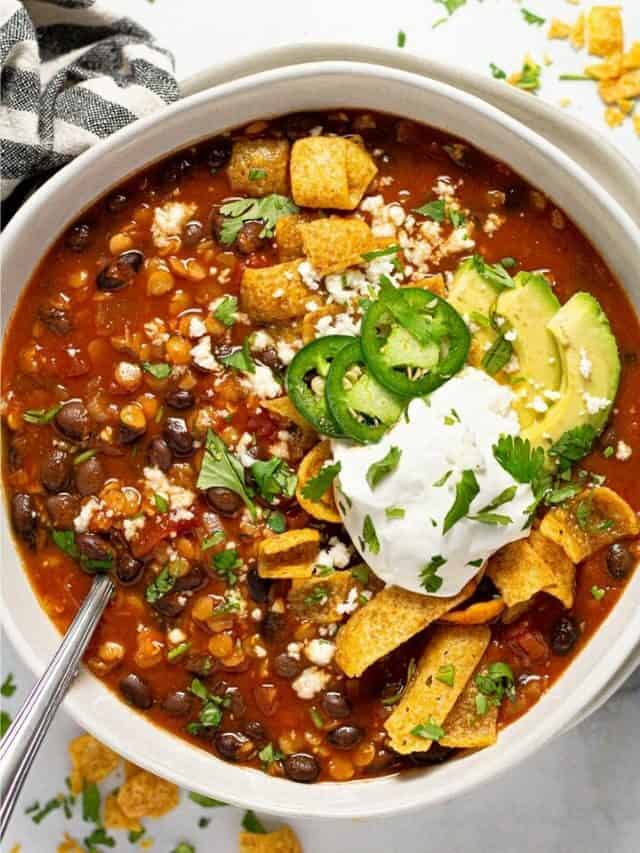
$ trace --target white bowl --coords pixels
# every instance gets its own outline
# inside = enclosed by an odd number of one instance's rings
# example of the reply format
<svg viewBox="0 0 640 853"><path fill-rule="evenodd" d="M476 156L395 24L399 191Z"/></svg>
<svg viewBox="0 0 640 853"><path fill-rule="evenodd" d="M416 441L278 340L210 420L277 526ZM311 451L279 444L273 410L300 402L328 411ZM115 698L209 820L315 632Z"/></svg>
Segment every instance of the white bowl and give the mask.
<svg viewBox="0 0 640 853"><path fill-rule="evenodd" d="M583 170L537 134L477 98L446 85L405 72L362 63L328 62L272 70L192 96L119 132L77 159L44 185L19 211L3 234L4 269L11 272L3 280L4 324L44 252L83 208L127 176L176 149L226 129L260 118L292 111L343 107L364 108L399 114L457 134L510 165L562 207L595 244L636 304L640 306L640 232L619 205ZM154 726L135 713L88 673L83 671L66 700L67 709L79 724L130 760L182 786L236 804L289 816L358 817L389 815L434 804L459 795L521 761L564 728L600 697L640 641L640 573L636 573L614 611L567 672L528 714L507 728L493 747L429 770L359 782L299 785L224 762ZM39 674L58 646L59 636L37 602L16 553L5 512L1 524L3 562L1 616L9 636L28 665Z"/></svg>

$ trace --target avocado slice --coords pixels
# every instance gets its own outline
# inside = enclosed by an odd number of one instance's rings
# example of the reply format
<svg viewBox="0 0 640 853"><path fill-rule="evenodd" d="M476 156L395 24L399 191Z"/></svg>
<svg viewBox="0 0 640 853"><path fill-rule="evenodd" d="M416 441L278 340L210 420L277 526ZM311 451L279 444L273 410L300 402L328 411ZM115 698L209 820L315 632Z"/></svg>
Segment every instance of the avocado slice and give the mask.
<svg viewBox="0 0 640 853"><path fill-rule="evenodd" d="M448 293L447 300L467 322L471 322L479 326L474 320L474 314L487 319L487 324L494 312L499 293L497 289L483 278L474 267L473 258L468 258L461 263L454 274ZM470 364L479 367L485 352L494 342L497 336L496 331L488 324L479 327L472 335L472 345L468 358Z"/></svg>
<svg viewBox="0 0 640 853"><path fill-rule="evenodd" d="M434 342L430 342L426 347L421 344L402 326L395 324L391 328L389 336L381 349L381 354L388 365L392 367L408 367L424 369L430 369L438 362L440 353L439 346Z"/></svg>
<svg viewBox="0 0 640 853"><path fill-rule="evenodd" d="M620 361L616 341L606 316L597 300L590 293L578 292L566 302L546 325L556 342L563 376L559 388L560 398L541 419L522 432L535 445L550 446L566 431L588 423L599 433L608 419L618 388L620 375Z"/></svg>
<svg viewBox="0 0 640 853"><path fill-rule="evenodd" d="M514 353L519 363L519 369L512 377L523 380L513 385L517 400L515 407L522 427L528 427L540 416L531 405L537 397L544 405L553 405L545 395L545 391L558 392L562 377L560 357L555 339L546 326L560 309L560 303L544 275L537 273L520 272L515 277L516 288L501 292L498 298L496 309L497 314L503 317L509 330L516 335L512 343Z"/></svg>

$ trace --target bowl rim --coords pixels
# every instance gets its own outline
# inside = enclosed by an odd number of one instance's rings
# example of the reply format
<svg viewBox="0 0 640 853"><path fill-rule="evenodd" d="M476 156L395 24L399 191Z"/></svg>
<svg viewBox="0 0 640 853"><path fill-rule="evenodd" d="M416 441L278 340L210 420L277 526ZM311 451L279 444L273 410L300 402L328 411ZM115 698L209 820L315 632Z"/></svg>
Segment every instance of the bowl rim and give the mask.
<svg viewBox="0 0 640 853"><path fill-rule="evenodd" d="M416 776L411 773L348 783L321 783L307 788L246 768L234 767L160 729L127 707L94 677L83 672L64 704L77 723L127 758L191 790L224 798L232 803L292 817L348 818L397 814L434 804L462 794L513 766L565 728L605 688L613 673L628 659L640 637L640 607L630 617L613 648L604 649L599 657L595 653L597 634L568 671L586 670L577 690L559 689L570 680L567 673L524 718L532 725L511 724L503 733L496 746L464 757L464 764L451 780L447 769L459 764L455 761ZM43 206L79 181L88 168L98 168L109 156L142 148L146 132L232 98L266 91L294 83L308 85L313 79L339 82L340 78L364 85L376 80L417 96L455 103L456 107L494 126L530 153L542 156L577 183L609 216L640 258L640 233L628 215L584 170L528 128L479 99L438 82L403 71L368 64L331 61L282 68L245 77L180 101L165 111L136 122L83 154L52 178L25 203L7 227L2 239L3 250L30 226ZM19 620L19 608L12 608L6 595L0 600L0 617L21 658L39 675L47 661L35 651ZM49 646L58 645L59 636L36 600ZM90 192L93 200L124 179L122 175ZM146 742L168 747L168 753L160 756L143 751ZM190 757L191 772L176 766L172 753ZM143 162L155 162L171 152L166 150L156 156L145 155ZM16 552L10 562L16 565L29 584ZM636 595L640 589L639 572L630 584ZM2 521L3 538L10 538L5 512ZM402 104L387 111L403 114ZM178 148L197 139L188 135ZM560 703L548 699L568 693ZM106 719L97 719L96 712L106 712ZM628 587L623 600L632 597ZM589 656L589 665L578 665ZM122 728L109 727L115 720ZM55 227L56 238L62 227Z"/></svg>

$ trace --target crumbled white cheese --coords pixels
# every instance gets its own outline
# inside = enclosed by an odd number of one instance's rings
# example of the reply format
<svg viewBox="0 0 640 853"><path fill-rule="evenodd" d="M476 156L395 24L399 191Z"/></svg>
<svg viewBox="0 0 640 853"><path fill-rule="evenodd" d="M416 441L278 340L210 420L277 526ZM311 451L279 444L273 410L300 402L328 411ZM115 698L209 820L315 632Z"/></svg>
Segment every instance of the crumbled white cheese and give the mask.
<svg viewBox="0 0 640 853"><path fill-rule="evenodd" d="M82 507L79 513L74 520L74 528L77 533L84 533L89 529L93 516L98 512L103 509L103 505L101 501L94 497L91 497Z"/></svg>
<svg viewBox="0 0 640 853"><path fill-rule="evenodd" d="M287 341L279 340L276 345L277 355L282 364L287 365L292 361L297 351L297 348Z"/></svg>
<svg viewBox="0 0 640 853"><path fill-rule="evenodd" d="M143 471L146 488L151 492L165 498L169 503L170 509L176 516L176 520L184 520L192 517L192 512L186 517L182 511L189 510L196 498L195 493L180 486L170 483L165 473L159 467L145 467Z"/></svg>
<svg viewBox="0 0 640 853"><path fill-rule="evenodd" d="M269 399L279 396L282 392L281 385L275 378L270 368L265 365L255 364L255 373L248 373L242 376L242 383L245 388L252 391L261 399Z"/></svg>
<svg viewBox="0 0 640 853"><path fill-rule="evenodd" d="M300 643L294 642L290 642L287 647L287 652L288 656L296 660L300 660L302 647Z"/></svg>
<svg viewBox="0 0 640 853"><path fill-rule="evenodd" d="M345 335L356 336L360 334L361 320L355 318L347 312L345 312L335 315L325 315L318 320L315 326L318 337L329 335Z"/></svg>
<svg viewBox="0 0 640 853"><path fill-rule="evenodd" d="M583 399L585 403L588 414L593 415L605 410L611 405L611 401L606 398L593 396L587 392L583 392Z"/></svg>
<svg viewBox="0 0 640 853"><path fill-rule="evenodd" d="M240 438L235 447L235 453L243 467L247 468L251 466L256 460L255 456L251 453L249 449L254 442L254 436L246 431Z"/></svg>
<svg viewBox="0 0 640 853"><path fill-rule="evenodd" d="M512 343L516 341L517 339L517 331L512 329L511 329L504 334L504 339Z"/></svg>
<svg viewBox="0 0 640 853"><path fill-rule="evenodd" d="M350 590L345 601L337 604L336 609L337 612L342 615L348 615L354 612L358 606L358 592L357 587L353 586Z"/></svg>
<svg viewBox="0 0 640 853"><path fill-rule="evenodd" d="M130 541L141 531L145 524L146 519L144 515L142 515L129 519L123 519L123 529L125 538Z"/></svg>
<svg viewBox="0 0 640 853"><path fill-rule="evenodd" d="M196 345L191 348L191 356L195 364L202 369L208 371L213 371L218 367L218 363L212 352L211 345L211 337L207 335L200 339Z"/></svg>
<svg viewBox="0 0 640 853"><path fill-rule="evenodd" d="M483 230L487 235L491 236L503 225L507 218L494 212L492 212L487 217L483 226Z"/></svg>
<svg viewBox="0 0 640 853"><path fill-rule="evenodd" d="M327 548L320 550L315 562L319 566L342 569L348 565L351 557L350 549L342 542L338 538L334 536L329 541Z"/></svg>
<svg viewBox="0 0 640 853"><path fill-rule="evenodd" d="M588 356L586 351L584 348L580 348L579 355L579 369L580 373L584 379L589 380L592 374L592 363Z"/></svg>
<svg viewBox="0 0 640 853"><path fill-rule="evenodd" d="M133 388L142 380L142 371L139 365L130 362L122 361L116 366L115 377L117 382L124 387L129 387Z"/></svg>
<svg viewBox="0 0 640 853"><path fill-rule="evenodd" d="M327 666L331 661L335 653L336 648L335 644L327 640L314 638L305 646L304 651L307 658L314 664L321 666Z"/></svg>
<svg viewBox="0 0 640 853"><path fill-rule="evenodd" d="M190 338L199 338L205 335L207 331L206 325L200 317L194 316L189 321L188 333Z"/></svg>
<svg viewBox="0 0 640 853"><path fill-rule="evenodd" d="M173 628L167 633L167 637L168 641L171 645L177 646L186 641L187 637L184 631L179 628Z"/></svg>
<svg viewBox="0 0 640 853"><path fill-rule="evenodd" d="M432 188L432 191L438 198L451 200L455 194L455 187L452 182L450 177L445 175L446 176L439 176Z"/></svg>
<svg viewBox="0 0 640 853"><path fill-rule="evenodd" d="M558 401L562 396L561 392L549 389L548 389L543 392L543 396L548 400L552 402Z"/></svg>
<svg viewBox="0 0 640 853"><path fill-rule="evenodd" d="M633 451L631 447L623 441L619 440L617 444L616 454L616 458L620 461L627 461L631 456Z"/></svg>
<svg viewBox="0 0 640 853"><path fill-rule="evenodd" d="M527 406L527 407L538 413L542 414L548 411L549 406L545 401L540 395L536 395L533 399Z"/></svg>
<svg viewBox="0 0 640 853"><path fill-rule="evenodd" d="M151 227L152 238L156 247L162 249L169 247L171 243L170 237L180 236L185 225L194 214L197 208L195 204L187 204L180 202L170 201L154 209L154 217Z"/></svg>
<svg viewBox="0 0 640 853"><path fill-rule="evenodd" d="M319 290L319 275L307 259L299 264L298 271L305 285L311 290Z"/></svg>
<svg viewBox="0 0 640 853"><path fill-rule="evenodd" d="M273 345L274 342L272 337L268 333L263 330L258 330L252 337L252 347L256 350L263 350Z"/></svg>
<svg viewBox="0 0 640 853"><path fill-rule="evenodd" d="M504 366L504 371L509 374L517 373L520 369L520 363L518 358L514 353L510 359L508 363Z"/></svg>
<svg viewBox="0 0 640 853"><path fill-rule="evenodd" d="M169 339L169 334L166 328L165 322L160 318L156 318L145 323L144 328L145 333L152 343L157 346L161 345Z"/></svg>
<svg viewBox="0 0 640 853"><path fill-rule="evenodd" d="M292 687L300 699L313 699L317 693L321 692L330 680L330 673L324 671L315 666L311 666L303 670L301 674L292 682Z"/></svg>

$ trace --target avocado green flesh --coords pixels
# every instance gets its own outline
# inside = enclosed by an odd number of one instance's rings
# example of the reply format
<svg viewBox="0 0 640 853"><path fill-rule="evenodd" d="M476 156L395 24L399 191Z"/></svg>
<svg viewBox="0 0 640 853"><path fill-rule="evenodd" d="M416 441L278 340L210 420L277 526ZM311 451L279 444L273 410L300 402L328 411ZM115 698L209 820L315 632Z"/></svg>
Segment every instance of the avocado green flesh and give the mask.
<svg viewBox="0 0 640 853"><path fill-rule="evenodd" d="M472 258L461 263L454 275L447 298L450 304L468 321L473 321L473 312L489 318L495 310L498 295L497 289L483 279L474 267ZM495 330L488 326L482 326L473 333L473 346L469 356L469 362L478 367L484 353L494 342L497 336Z"/></svg>
<svg viewBox="0 0 640 853"><path fill-rule="evenodd" d="M426 347L419 343L404 327L394 324L387 340L380 351L386 364L391 367L408 367L424 369L431 369L439 361L439 347L433 342Z"/></svg>
<svg viewBox="0 0 640 853"><path fill-rule="evenodd" d="M562 379L558 389L561 395L542 419L523 431L523 436L536 445L548 446L558 440L563 433L578 426L589 424L598 432L602 430L607 420L618 389L620 374L620 361L616 341L607 318L597 300L590 293L580 292L575 294L561 307L547 324L547 329L555 339L559 353ZM593 411L589 411L588 399L593 401Z"/></svg>
<svg viewBox="0 0 640 853"><path fill-rule="evenodd" d="M511 345L520 366L514 376L523 376L526 381L518 384L515 389L517 400L515 405L522 427L529 427L537 417L530 405L537 395L548 403L544 391L559 391L562 379L560 356L554 336L546 327L560 309L560 303L546 278L542 274L521 272L515 277L516 287L502 292L498 297L496 309L498 315L505 319L506 327L515 333L515 339Z"/></svg>
<svg viewBox="0 0 640 853"><path fill-rule="evenodd" d="M367 373L363 373L345 394L345 399L350 409L357 414L361 414L389 425L396 423L402 412L402 406L398 403L397 399L384 388L372 377Z"/></svg>

